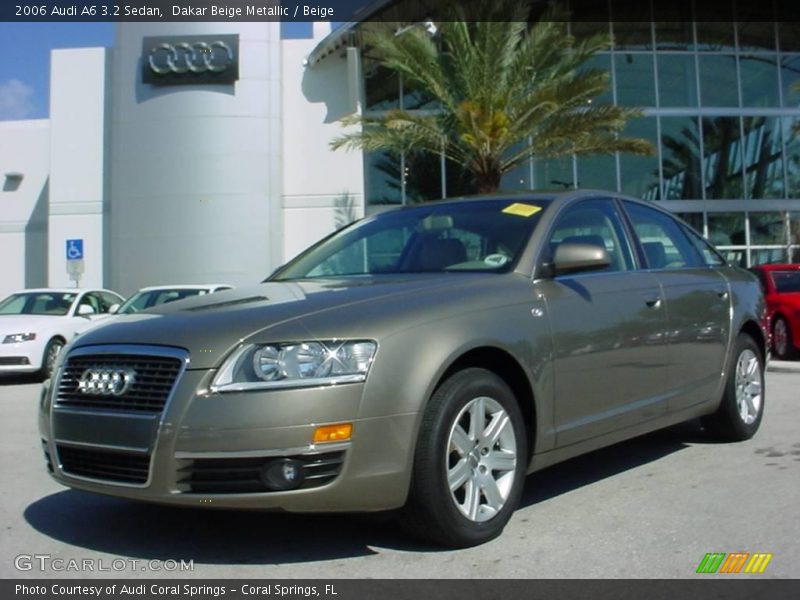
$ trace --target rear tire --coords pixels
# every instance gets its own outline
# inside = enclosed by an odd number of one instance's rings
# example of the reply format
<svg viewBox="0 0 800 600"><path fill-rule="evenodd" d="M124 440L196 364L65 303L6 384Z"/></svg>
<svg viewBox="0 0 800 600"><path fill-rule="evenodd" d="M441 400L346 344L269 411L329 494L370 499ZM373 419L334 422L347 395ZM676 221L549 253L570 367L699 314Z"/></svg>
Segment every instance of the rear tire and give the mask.
<svg viewBox="0 0 800 600"><path fill-rule="evenodd" d="M778 316L773 323L773 334L772 338L773 344L773 349L777 358L783 360L789 360L794 354L794 348L791 331L788 323L784 317Z"/></svg>
<svg viewBox="0 0 800 600"><path fill-rule="evenodd" d="M445 381L433 395L425 412L417 441L409 500L400 515L403 525L415 535L436 543L452 547L469 547L489 541L500 534L519 503L527 466L527 439L522 415L515 396L506 383L492 372L477 368L469 368L457 373Z"/></svg>
<svg viewBox="0 0 800 600"><path fill-rule="evenodd" d="M707 431L714 437L723 441L741 441L749 439L756 433L763 417L765 398L764 375L764 361L761 351L752 338L745 334L740 334L736 341L722 400L717 411L713 414L703 418L703 423Z"/></svg>

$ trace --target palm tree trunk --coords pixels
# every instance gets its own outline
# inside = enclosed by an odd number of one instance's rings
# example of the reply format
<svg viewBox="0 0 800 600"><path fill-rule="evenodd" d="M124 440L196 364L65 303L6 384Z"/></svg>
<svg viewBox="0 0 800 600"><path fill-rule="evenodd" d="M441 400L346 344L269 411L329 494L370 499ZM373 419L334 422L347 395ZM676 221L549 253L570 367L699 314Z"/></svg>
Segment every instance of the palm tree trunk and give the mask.
<svg viewBox="0 0 800 600"><path fill-rule="evenodd" d="M501 174L499 169L492 169L482 172L476 173L476 184L478 193L483 194L495 193L499 189L501 180Z"/></svg>

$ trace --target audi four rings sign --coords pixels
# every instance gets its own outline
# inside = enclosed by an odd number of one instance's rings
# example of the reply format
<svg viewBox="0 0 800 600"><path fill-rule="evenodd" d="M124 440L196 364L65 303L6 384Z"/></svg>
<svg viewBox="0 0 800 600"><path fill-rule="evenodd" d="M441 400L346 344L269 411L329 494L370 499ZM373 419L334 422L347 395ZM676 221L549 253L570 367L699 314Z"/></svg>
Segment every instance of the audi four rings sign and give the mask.
<svg viewBox="0 0 800 600"><path fill-rule="evenodd" d="M142 80L144 84L161 85L200 84L230 84L238 80L238 35L234 34L198 36L145 37L143 41L142 54Z"/></svg>

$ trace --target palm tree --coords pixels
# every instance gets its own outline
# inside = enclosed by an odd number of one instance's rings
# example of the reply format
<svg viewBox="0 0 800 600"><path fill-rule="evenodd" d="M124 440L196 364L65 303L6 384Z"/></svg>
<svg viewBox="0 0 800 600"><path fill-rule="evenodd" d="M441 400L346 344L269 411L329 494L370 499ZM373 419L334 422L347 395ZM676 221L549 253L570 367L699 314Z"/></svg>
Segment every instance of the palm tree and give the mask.
<svg viewBox="0 0 800 600"><path fill-rule="evenodd" d="M498 190L502 176L532 157L551 158L569 155L612 154L617 151L652 155L653 147L647 140L619 136L628 118L639 116L639 110L595 103L595 98L608 89L608 72L582 68L587 60L611 44L608 36L596 35L580 41L567 34L564 16L553 12L529 27L530 5L516 2L488 0L482 3L480 19L468 19L462 7L450 7L435 39L420 27L404 27L397 33L389 31L365 33L365 40L383 66L400 74L406 87L418 90L432 98L438 110L425 112L391 110L380 116L351 115L341 121L347 126L358 126L356 131L339 136L331 142L333 148L388 151L397 155L414 150L444 156L473 174L477 191L484 193Z"/></svg>

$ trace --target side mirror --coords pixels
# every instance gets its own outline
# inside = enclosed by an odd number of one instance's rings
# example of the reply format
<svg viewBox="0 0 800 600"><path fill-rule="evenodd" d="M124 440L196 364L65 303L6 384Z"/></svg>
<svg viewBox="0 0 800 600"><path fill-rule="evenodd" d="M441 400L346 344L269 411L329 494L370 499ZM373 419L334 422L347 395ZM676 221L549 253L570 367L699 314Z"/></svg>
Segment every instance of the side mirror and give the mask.
<svg viewBox="0 0 800 600"><path fill-rule="evenodd" d="M118 303L114 303L116 304L113 304L109 307L108 314L116 314L119 309L121 305Z"/></svg>
<svg viewBox="0 0 800 600"><path fill-rule="evenodd" d="M554 275L560 275L577 272L583 272L600 270L610 266L611 260L605 248L592 244L570 243L562 243L556 249L553 263Z"/></svg>
<svg viewBox="0 0 800 600"><path fill-rule="evenodd" d="M78 313L77 311L78 316L88 316L96 314L94 310L90 305L86 304L81 304L78 308Z"/></svg>

